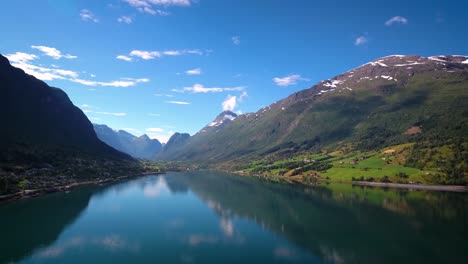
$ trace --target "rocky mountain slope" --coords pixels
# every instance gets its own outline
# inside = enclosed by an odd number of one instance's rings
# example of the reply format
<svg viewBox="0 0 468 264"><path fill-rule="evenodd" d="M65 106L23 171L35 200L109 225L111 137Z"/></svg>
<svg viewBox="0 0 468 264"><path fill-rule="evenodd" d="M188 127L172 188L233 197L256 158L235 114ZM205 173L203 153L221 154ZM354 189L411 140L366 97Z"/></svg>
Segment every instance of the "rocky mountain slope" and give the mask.
<svg viewBox="0 0 468 264"><path fill-rule="evenodd" d="M165 159L187 160L203 162L244 162L250 159L271 156L285 157L305 151L336 150L371 150L404 143L415 142L435 144L439 146L466 142L468 125L468 56L438 56L428 57L395 55L378 59L330 79L322 81L310 88L293 94L256 112L242 115L216 131L201 131L189 139L184 146L161 157Z"/></svg>

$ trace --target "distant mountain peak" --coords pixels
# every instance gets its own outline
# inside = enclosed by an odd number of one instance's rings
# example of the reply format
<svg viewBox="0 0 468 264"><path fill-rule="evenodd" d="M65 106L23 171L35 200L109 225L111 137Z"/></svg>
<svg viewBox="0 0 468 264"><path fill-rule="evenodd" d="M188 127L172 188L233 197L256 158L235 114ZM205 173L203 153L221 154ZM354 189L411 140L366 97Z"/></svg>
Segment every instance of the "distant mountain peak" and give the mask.
<svg viewBox="0 0 468 264"><path fill-rule="evenodd" d="M154 159L157 154L161 151L162 147L161 143L156 139L151 139L145 134L139 137L137 137L130 133L124 130L115 130L105 125L100 125L94 124L94 129L99 139L109 145L118 150L137 158Z"/></svg>
<svg viewBox="0 0 468 264"><path fill-rule="evenodd" d="M223 125L232 121L236 118L237 118L238 115L231 111L224 111L218 115L214 121L209 124L208 123L208 127L217 127Z"/></svg>
<svg viewBox="0 0 468 264"><path fill-rule="evenodd" d="M231 122L237 118L239 116L235 113L231 111L227 110L222 112L212 121L212 122L207 125L201 130L197 133L203 133L211 129L217 128L221 128L225 125Z"/></svg>

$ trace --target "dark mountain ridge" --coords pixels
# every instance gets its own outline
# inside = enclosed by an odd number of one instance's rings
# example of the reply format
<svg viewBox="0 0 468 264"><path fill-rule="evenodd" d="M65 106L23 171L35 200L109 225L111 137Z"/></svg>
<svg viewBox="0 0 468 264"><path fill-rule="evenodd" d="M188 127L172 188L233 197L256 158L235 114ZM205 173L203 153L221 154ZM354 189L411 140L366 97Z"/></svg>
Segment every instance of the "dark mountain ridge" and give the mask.
<svg viewBox="0 0 468 264"><path fill-rule="evenodd" d="M20 188L39 188L67 184L83 179L88 179L100 177L112 177L138 171L138 164L129 156L110 147L98 139L91 123L82 111L71 102L66 93L59 89L51 87L20 69L11 66L7 58L0 55L0 120L2 124L0 131L0 194L16 191Z"/></svg>

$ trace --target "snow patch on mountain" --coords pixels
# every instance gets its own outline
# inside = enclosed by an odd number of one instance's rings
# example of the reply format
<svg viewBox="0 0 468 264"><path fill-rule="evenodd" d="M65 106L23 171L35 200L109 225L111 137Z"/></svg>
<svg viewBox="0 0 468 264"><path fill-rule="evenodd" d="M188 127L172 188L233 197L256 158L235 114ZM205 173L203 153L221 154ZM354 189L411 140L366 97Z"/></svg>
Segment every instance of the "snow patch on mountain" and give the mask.
<svg viewBox="0 0 468 264"><path fill-rule="evenodd" d="M326 80L324 84L323 85L323 86L332 88L336 88L338 84L339 85L343 83L343 81L337 80Z"/></svg>

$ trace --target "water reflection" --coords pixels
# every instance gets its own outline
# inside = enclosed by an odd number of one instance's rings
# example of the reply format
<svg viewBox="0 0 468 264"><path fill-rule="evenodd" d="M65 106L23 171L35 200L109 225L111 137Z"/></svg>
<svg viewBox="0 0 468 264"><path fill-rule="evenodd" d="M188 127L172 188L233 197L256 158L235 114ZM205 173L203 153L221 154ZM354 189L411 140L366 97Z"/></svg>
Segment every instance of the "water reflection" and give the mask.
<svg viewBox="0 0 468 264"><path fill-rule="evenodd" d="M0 205L0 226L1 230L0 255L0 263L14 262L29 254L35 249L42 246L50 244L58 238L59 234L77 218L88 205L92 195L102 191L102 187L86 187L77 192L54 194L44 197L4 204Z"/></svg>
<svg viewBox="0 0 468 264"><path fill-rule="evenodd" d="M2 230L2 239L0 243L0 263L15 261L27 263L77 263L101 261L115 263L155 263L286 263L453 263L464 262L468 249L465 239L468 234L468 198L466 194L399 190L387 190L345 185L310 187L274 184L255 179L205 171L201 172L169 174L165 176L151 176L113 185L78 189L68 194L57 194L0 206L0 226Z"/></svg>
<svg viewBox="0 0 468 264"><path fill-rule="evenodd" d="M67 251L75 251L81 248L82 249L86 247L98 247L111 252L116 251L126 251L136 253L139 251L140 246L138 242L132 242L128 241L120 235L116 234L111 234L100 237L73 237L56 245L40 249L35 253L38 258L56 258L67 253Z"/></svg>
<svg viewBox="0 0 468 264"><path fill-rule="evenodd" d="M155 198L159 196L162 192L166 192L166 194L169 190L165 181L164 177L160 177L154 182L145 182L144 186L143 187L143 192L146 197L151 198Z"/></svg>
<svg viewBox="0 0 468 264"><path fill-rule="evenodd" d="M325 262L336 263L422 263L458 262L466 259L468 244L463 242L468 232L468 198L467 194L417 191L376 189L345 185L335 185L311 188L298 186L294 187L263 182L254 179L225 175L221 177L219 173L205 172L189 176L176 175L167 179L169 186L186 184L190 190L196 193L220 216L223 229L228 235L230 230L224 220L225 215L249 219L262 227L286 237L291 241L318 256ZM287 248L279 247L273 252L278 257L294 256Z"/></svg>

